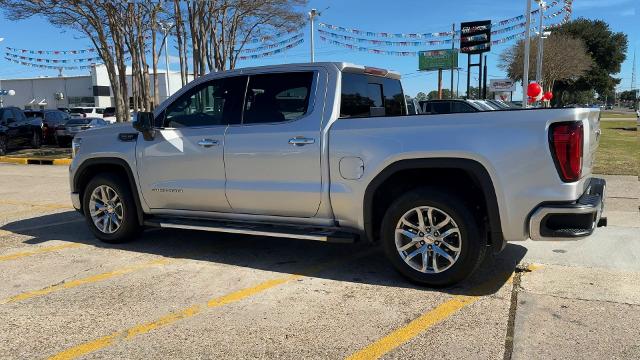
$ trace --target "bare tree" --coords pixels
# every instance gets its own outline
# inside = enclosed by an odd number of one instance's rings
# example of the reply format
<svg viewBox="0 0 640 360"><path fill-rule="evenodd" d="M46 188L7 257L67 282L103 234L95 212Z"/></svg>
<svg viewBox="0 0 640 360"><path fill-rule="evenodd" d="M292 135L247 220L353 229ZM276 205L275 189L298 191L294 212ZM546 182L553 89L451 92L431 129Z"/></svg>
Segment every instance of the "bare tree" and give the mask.
<svg viewBox="0 0 640 360"><path fill-rule="evenodd" d="M566 80L574 80L585 74L591 67L593 62L585 47L583 41L564 35L553 34L544 40L542 85L546 91L552 91L555 81ZM499 67L507 72L510 78L517 80L522 80L523 76L524 41L521 41L512 47L504 51L500 56L500 60ZM535 78L535 66L537 55L537 39L532 39L530 58L530 64L534 65L530 67L529 79Z"/></svg>

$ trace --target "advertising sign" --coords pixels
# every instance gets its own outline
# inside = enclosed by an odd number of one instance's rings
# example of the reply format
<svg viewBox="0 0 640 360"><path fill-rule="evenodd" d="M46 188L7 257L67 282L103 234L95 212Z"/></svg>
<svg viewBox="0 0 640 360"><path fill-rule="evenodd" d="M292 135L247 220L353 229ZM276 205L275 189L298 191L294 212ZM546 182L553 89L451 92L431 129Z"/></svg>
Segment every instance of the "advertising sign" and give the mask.
<svg viewBox="0 0 640 360"><path fill-rule="evenodd" d="M460 48L460 53L473 54L479 54L490 51L491 45L491 21L489 20L483 21L465 22L461 23Z"/></svg>
<svg viewBox="0 0 640 360"><path fill-rule="evenodd" d="M516 85L514 80L510 79L490 79L489 91L494 92L512 92L516 91Z"/></svg>
<svg viewBox="0 0 640 360"><path fill-rule="evenodd" d="M440 69L450 69L453 67L458 67L458 54L457 50L451 49L442 49L444 50L422 51L419 52L419 70L426 71L432 71Z"/></svg>

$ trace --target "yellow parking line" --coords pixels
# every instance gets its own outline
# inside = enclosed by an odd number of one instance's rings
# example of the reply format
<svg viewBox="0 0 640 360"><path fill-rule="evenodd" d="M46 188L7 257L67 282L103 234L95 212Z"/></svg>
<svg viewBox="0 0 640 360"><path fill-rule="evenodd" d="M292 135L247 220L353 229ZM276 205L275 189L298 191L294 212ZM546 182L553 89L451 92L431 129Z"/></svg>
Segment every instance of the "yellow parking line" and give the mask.
<svg viewBox="0 0 640 360"><path fill-rule="evenodd" d="M459 310L474 303L482 298L481 296L461 295L457 295L415 319L408 324L394 331L362 349L347 357L346 360L370 360L377 359L392 350L406 343L431 327L446 319ZM474 288L471 292L476 292L485 291L492 288L496 281L494 280L482 284ZM532 264L527 267L527 271L531 272L542 268L542 265ZM509 285L512 283L515 272L512 272L506 281Z"/></svg>
<svg viewBox="0 0 640 360"><path fill-rule="evenodd" d="M11 260L43 253L50 252L70 248L85 246L84 244L74 243L65 243L67 244L56 245L38 248L33 250L22 252L6 255L0 255L0 261L4 261Z"/></svg>
<svg viewBox="0 0 640 360"><path fill-rule="evenodd" d="M350 360L377 359L388 352L396 348L412 339L427 329L447 318L457 311L477 301L481 297L475 296L457 296L438 306L434 309L411 321L408 325L394 331L370 345L346 358Z"/></svg>
<svg viewBox="0 0 640 360"><path fill-rule="evenodd" d="M125 330L115 332L111 334L76 346L63 351L49 358L49 359L62 360L73 359L99 350L109 346L118 341L130 340L139 335L145 334L158 328L172 324L180 320L191 317L198 314L205 309L218 307L237 302L270 289L296 280L327 268L333 267L348 260L354 260L371 254L371 251L366 251L353 256L330 262L323 265L311 267L300 273L306 275L294 274L269 280L248 288L243 289L209 300L206 304L194 305L176 312L171 313L151 322L140 324Z"/></svg>
<svg viewBox="0 0 640 360"><path fill-rule="evenodd" d="M5 299L0 301L0 304L4 304L8 303L21 301L35 297L42 296L58 291L77 287L82 285L94 283L130 273L140 270L155 266L165 265L171 262L169 259L160 259L126 267L109 272L99 274L51 286L38 290L25 292Z"/></svg>

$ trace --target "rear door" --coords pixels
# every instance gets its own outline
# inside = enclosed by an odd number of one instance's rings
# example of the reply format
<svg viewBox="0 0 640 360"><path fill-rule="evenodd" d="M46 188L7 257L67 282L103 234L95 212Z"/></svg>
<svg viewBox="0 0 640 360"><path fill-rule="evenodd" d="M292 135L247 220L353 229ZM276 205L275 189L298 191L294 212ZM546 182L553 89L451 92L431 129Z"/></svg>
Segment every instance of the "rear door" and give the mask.
<svg viewBox="0 0 640 360"><path fill-rule="evenodd" d="M246 77L234 77L208 81L193 87L168 106L157 121L160 125L153 140L145 140L140 135L137 140L137 168L144 199L150 208L161 209L221 212L231 210L225 196L224 135L228 124L240 122L242 101L246 84Z"/></svg>
<svg viewBox="0 0 640 360"><path fill-rule="evenodd" d="M229 126L225 138L226 195L234 212L241 213L304 217L314 217L319 209L321 194L321 179L320 156L321 142L320 131L323 108L324 90L327 76L324 71L302 71L297 72L250 75L244 107L242 124Z"/></svg>

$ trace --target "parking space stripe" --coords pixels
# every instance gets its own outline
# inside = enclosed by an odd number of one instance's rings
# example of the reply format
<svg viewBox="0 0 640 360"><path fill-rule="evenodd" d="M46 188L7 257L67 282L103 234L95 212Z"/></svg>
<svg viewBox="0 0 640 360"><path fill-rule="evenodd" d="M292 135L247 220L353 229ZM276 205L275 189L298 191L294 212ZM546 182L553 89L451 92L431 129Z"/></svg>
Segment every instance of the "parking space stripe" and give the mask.
<svg viewBox="0 0 640 360"><path fill-rule="evenodd" d="M215 308L239 301L273 288L302 278L306 276L312 276L313 274L325 269L334 267L341 263L370 255L373 251L369 250L355 255L308 268L298 274L293 274L265 281L254 286L246 288L209 300L206 304L200 305L195 305L176 312L171 313L151 322L137 325L125 330L115 332L111 334L76 346L63 351L49 358L55 360L63 360L74 359L79 357L105 348L119 341L129 340L154 330L174 323L183 319L192 317L200 313L207 308Z"/></svg>
<svg viewBox="0 0 640 360"><path fill-rule="evenodd" d="M84 244L74 243L68 243L64 244L42 247L32 250L12 254L4 255L0 255L0 261L14 260L19 258L31 256L43 253L56 251L65 249L85 246Z"/></svg>
<svg viewBox="0 0 640 360"><path fill-rule="evenodd" d="M21 301L36 297L45 295L62 290L74 288L79 286L98 282L137 271L152 267L166 265L172 261L168 259L160 259L126 267L109 272L107 272L55 285L50 286L39 290L25 292L5 299L0 301L0 304L4 304Z"/></svg>
<svg viewBox="0 0 640 360"><path fill-rule="evenodd" d="M407 325L394 331L359 351L346 358L349 360L354 360L377 359L392 350L407 342L434 325L442 321L459 310L475 302L481 298L477 296L466 296L458 295L417 318L412 321Z"/></svg>

